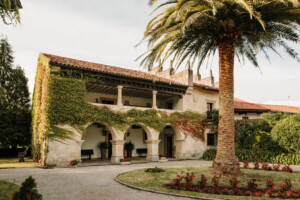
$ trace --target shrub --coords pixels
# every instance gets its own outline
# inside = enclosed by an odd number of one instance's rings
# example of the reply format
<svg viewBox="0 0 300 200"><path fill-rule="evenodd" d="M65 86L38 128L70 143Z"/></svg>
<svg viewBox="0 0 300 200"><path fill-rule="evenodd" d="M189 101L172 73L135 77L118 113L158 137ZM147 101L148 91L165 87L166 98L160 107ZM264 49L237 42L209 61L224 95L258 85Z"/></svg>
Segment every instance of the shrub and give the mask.
<svg viewBox="0 0 300 200"><path fill-rule="evenodd" d="M300 114L294 114L296 115L291 115L284 119L283 119L277 123L274 127L271 132L271 136L274 141L278 142L278 144L288 152L300 152L300 145L299 147L300 141Z"/></svg>
<svg viewBox="0 0 300 200"><path fill-rule="evenodd" d="M204 153L202 157L202 159L208 160L212 160L215 159L217 150L216 148L210 148L212 149L207 149Z"/></svg>
<svg viewBox="0 0 300 200"><path fill-rule="evenodd" d="M235 178L235 176L230 177L229 182L231 186L231 187L233 190L238 188L238 186L240 182L237 178L238 176L238 174Z"/></svg>
<svg viewBox="0 0 300 200"><path fill-rule="evenodd" d="M300 153L287 153L267 151L255 150L250 150L243 149L239 150L236 150L236 156L237 156L239 160L244 160L248 159L251 161L255 161L256 158L261 161L263 162L274 163L278 161L279 163L283 164L288 163L294 165L300 165ZM203 155L203 159L209 160L213 160L215 158L216 154L216 149L208 149Z"/></svg>
<svg viewBox="0 0 300 200"><path fill-rule="evenodd" d="M293 173L293 169L289 166L291 165L285 165L282 169L282 171L289 172L289 173Z"/></svg>
<svg viewBox="0 0 300 200"><path fill-rule="evenodd" d="M247 183L247 188L250 192L251 191L255 190L258 186L259 185L255 182L258 181L256 179L252 179L248 182Z"/></svg>
<svg viewBox="0 0 300 200"><path fill-rule="evenodd" d="M156 168L149 168L145 170L145 172L154 173L166 172L165 171L164 169L155 167Z"/></svg>
<svg viewBox="0 0 300 200"><path fill-rule="evenodd" d="M207 178L203 175L201 175L201 177L199 181L198 182L198 186L200 189L204 189L207 185Z"/></svg>
<svg viewBox="0 0 300 200"><path fill-rule="evenodd" d="M255 157L254 164L254 169L258 170L260 167L259 163L260 161L256 158Z"/></svg>
<svg viewBox="0 0 300 200"><path fill-rule="evenodd" d="M275 143L272 139L270 135L271 128L269 124L264 120L259 120L261 121L255 121L251 123L247 123L241 128L240 132L236 137L236 142L239 149L252 149L265 150L278 151L279 149L278 144Z"/></svg>
<svg viewBox="0 0 300 200"><path fill-rule="evenodd" d="M38 193L37 189L36 188L36 184L35 179L31 176L29 176L21 185L20 189L12 195L12 200L22 200L26 199L31 200L42 200L42 195Z"/></svg>
<svg viewBox="0 0 300 200"><path fill-rule="evenodd" d="M268 179L265 180L266 184L265 186L267 190L272 189L274 189L275 185L273 181L274 180Z"/></svg>
<svg viewBox="0 0 300 200"><path fill-rule="evenodd" d="M214 176L212 179L212 183L214 188L218 188L219 187L220 177L215 175Z"/></svg>

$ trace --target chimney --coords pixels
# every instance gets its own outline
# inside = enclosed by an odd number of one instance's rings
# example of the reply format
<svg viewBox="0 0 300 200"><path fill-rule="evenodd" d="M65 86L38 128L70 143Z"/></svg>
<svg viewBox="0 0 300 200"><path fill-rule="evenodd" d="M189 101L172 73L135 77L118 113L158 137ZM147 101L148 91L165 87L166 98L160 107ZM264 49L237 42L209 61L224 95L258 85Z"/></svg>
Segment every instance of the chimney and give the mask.
<svg viewBox="0 0 300 200"><path fill-rule="evenodd" d="M214 86L215 85L214 82L214 77L211 69L210 68L210 73L211 85Z"/></svg>

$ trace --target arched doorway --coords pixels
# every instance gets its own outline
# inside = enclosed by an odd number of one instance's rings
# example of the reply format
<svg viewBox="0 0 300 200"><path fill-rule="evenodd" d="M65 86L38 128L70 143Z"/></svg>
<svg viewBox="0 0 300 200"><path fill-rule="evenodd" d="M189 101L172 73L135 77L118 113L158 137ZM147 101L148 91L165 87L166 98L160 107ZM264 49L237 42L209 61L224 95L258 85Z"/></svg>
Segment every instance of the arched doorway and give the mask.
<svg viewBox="0 0 300 200"><path fill-rule="evenodd" d="M159 156L162 157L172 158L175 157L176 153L175 133L175 130L170 126L166 126L163 131L159 134L159 141L160 139L159 148Z"/></svg>
<svg viewBox="0 0 300 200"><path fill-rule="evenodd" d="M96 159L106 160L110 159L112 155L112 145L110 141L112 140L112 135L107 126L104 125L100 123L93 123L87 127L85 132L82 136L82 140L85 141L82 143L81 150L81 157L83 161L90 160L98 160Z"/></svg>
<svg viewBox="0 0 300 200"><path fill-rule="evenodd" d="M130 148L128 148L128 143L132 143L134 147L132 150L131 155L132 158L137 158L141 159L146 158L147 154L147 144L148 136L146 131L142 126L138 125L132 125L126 132L124 138L125 142L126 141L124 145L124 156L126 157L130 157L130 153L127 152L130 151Z"/></svg>

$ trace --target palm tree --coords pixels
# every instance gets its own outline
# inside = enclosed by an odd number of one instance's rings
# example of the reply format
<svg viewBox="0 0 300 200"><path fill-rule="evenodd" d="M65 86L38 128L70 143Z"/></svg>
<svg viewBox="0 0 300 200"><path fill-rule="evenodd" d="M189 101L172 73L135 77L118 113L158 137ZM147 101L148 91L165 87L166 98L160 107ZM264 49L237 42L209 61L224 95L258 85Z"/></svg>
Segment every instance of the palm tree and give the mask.
<svg viewBox="0 0 300 200"><path fill-rule="evenodd" d="M166 60L171 57L177 69L185 60L192 60L193 65L197 64L197 73L199 73L199 68L206 58L213 56L217 51L219 54L219 119L217 155L213 163L214 171L218 174L236 174L240 172L237 158L235 157L234 136L234 109L233 105L234 93L234 60L235 56L241 63L246 57L254 66L259 67L257 60L257 53L262 51L269 60L268 52L271 50L279 54L276 49L280 47L286 51L292 58L299 60L295 51L289 45L289 41L296 43L300 41L299 34L300 13L299 10L299 0L166 0L154 10L163 10L150 21L146 29L144 40L148 42L150 50L138 58L142 58L141 64L151 69L154 63L161 59L161 67ZM150 0L149 3L154 4L157 0Z"/></svg>

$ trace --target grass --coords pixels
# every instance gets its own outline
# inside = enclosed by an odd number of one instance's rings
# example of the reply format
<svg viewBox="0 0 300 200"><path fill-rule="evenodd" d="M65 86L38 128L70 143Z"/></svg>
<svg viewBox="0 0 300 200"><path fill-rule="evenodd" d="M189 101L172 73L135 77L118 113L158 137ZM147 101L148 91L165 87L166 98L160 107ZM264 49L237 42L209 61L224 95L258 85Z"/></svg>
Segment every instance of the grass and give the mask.
<svg viewBox="0 0 300 200"><path fill-rule="evenodd" d="M19 159L17 158L0 158L0 169L3 168L24 168L33 167L37 166L37 163L34 162L33 159L25 158L25 162L19 162Z"/></svg>
<svg viewBox="0 0 300 200"><path fill-rule="evenodd" d="M211 178L213 177L212 168L205 166L201 166L197 167L178 167L162 168L167 171L159 173L146 173L145 169L128 172L122 174L118 176L118 180L134 186L148 189L158 191L179 194L194 196L214 198L223 199L237 199L241 200L256 199L271 199L269 198L265 198L241 196L223 195L218 195L188 191L176 190L171 189L167 189L164 185L172 182L173 178L182 171L187 171L188 168L190 172L194 172L196 176L194 183L198 183L198 178L203 174L207 177L208 181L208 185L211 185ZM242 174L238 179L242 181L239 185L240 189L242 187L247 188L247 181L253 178L258 179L259 188L264 188L265 184L265 179L269 178L273 180L276 185L282 185L282 181L285 179L291 179L294 189L298 191L300 190L299 178L300 180L300 172L289 173L285 172L271 172L262 170L242 169ZM220 186L230 186L226 177L222 177L220 181Z"/></svg>
<svg viewBox="0 0 300 200"><path fill-rule="evenodd" d="M0 200L6 200L11 199L11 194L19 189L19 186L15 184L4 181L0 181Z"/></svg>

